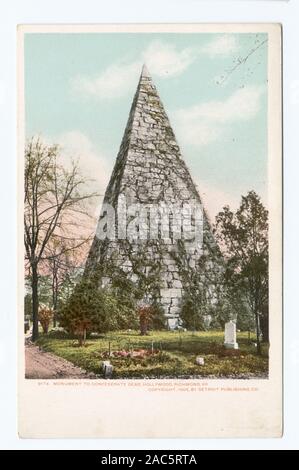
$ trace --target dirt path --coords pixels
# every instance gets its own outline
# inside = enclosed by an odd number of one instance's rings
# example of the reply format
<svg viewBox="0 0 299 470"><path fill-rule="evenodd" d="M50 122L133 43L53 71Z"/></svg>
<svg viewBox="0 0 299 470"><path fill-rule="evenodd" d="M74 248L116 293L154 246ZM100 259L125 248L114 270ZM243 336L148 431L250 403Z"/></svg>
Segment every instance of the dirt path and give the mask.
<svg viewBox="0 0 299 470"><path fill-rule="evenodd" d="M94 374L88 372L74 365L68 361L53 354L44 352L31 343L27 343L25 347L25 367L26 365L25 377L29 379L86 379L97 378Z"/></svg>

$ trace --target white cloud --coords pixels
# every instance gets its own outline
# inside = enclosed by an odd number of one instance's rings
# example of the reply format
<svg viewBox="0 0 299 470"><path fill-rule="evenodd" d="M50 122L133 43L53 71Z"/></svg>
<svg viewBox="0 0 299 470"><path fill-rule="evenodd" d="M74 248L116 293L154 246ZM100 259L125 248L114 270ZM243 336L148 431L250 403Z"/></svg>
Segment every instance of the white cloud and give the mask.
<svg viewBox="0 0 299 470"><path fill-rule="evenodd" d="M82 76L78 76L73 79L71 85L73 91L101 99L105 99L118 98L124 95L131 87L133 81L136 81L136 77L141 69L141 62L134 62L126 64L116 64L109 67L101 74L95 77Z"/></svg>
<svg viewBox="0 0 299 470"><path fill-rule="evenodd" d="M236 121L248 120L254 118L259 111L261 105L260 100L264 91L263 87L248 86L238 90L223 101L211 101L187 108L179 110L173 113L174 119L177 125L179 139L184 143L199 147L210 143L220 138L229 125Z"/></svg>
<svg viewBox="0 0 299 470"><path fill-rule="evenodd" d="M179 49L172 44L161 41L153 41L141 54L139 59L130 62L123 60L113 64L106 68L103 72L96 76L87 76L83 75L74 77L71 83L71 88L73 92L96 98L101 100L118 98L128 93L136 83L136 78L141 71L142 64L146 63L150 72L155 76L162 78L177 76L184 72L200 55L207 55L212 57L222 55L226 56L234 52L238 49L238 44L235 35L224 34L226 35L218 36L202 48L190 47Z"/></svg>
<svg viewBox="0 0 299 470"><path fill-rule="evenodd" d="M183 119L194 120L202 119L223 122L238 120L246 120L255 116L260 108L260 98L263 91L263 87L250 86L239 89L225 100L219 101L212 101L191 107L177 112L178 116Z"/></svg>
<svg viewBox="0 0 299 470"><path fill-rule="evenodd" d="M72 166L73 161L77 163L80 174L87 181L81 188L81 192L92 193L96 193L98 196L85 200L84 208L88 214L87 218L83 213L78 213L74 214L76 226L68 227L72 234L72 229L78 230L78 223L80 226L80 234L74 232L73 235L80 236L86 235L88 236L95 230L97 220L100 214L103 198L112 170L110 161L92 142L83 132L77 130L73 130L52 136L41 136L43 142L48 145L52 145L57 144L59 148L58 161L66 170L70 170ZM72 217L68 219L72 223ZM90 245L86 245L87 250Z"/></svg>
<svg viewBox="0 0 299 470"><path fill-rule="evenodd" d="M68 168L73 160L77 161L81 173L88 181L88 191L96 192L101 195L99 198L94 198L90 202L92 206L90 211L93 211L95 217L97 217L99 213L100 207L111 173L112 169L106 156L105 156L99 151L85 134L77 130L73 130L59 135L54 138L50 138L52 143L57 143L60 147L61 161L64 167Z"/></svg>
<svg viewBox="0 0 299 470"><path fill-rule="evenodd" d="M195 50L189 48L179 50L172 45L159 41L153 41L142 53L140 59L132 62L127 62L123 61L112 65L106 68L102 73L97 76L76 76L71 82L71 88L73 92L96 98L101 100L118 98L128 93L136 84L136 79L141 72L142 64L146 63L149 69L150 73L161 78L180 75L196 58Z"/></svg>
<svg viewBox="0 0 299 470"><path fill-rule="evenodd" d="M239 47L238 41L237 40L236 35L224 34L213 39L205 46L201 50L201 52L212 57L223 55L221 56L226 56L231 54L237 51Z"/></svg>
<svg viewBox="0 0 299 470"><path fill-rule="evenodd" d="M221 136L221 132L220 128L213 126L211 122L201 122L197 120L193 120L188 118L184 119L182 113L179 118L180 119L175 119L177 131L178 138L180 142L198 147L206 145L217 140Z"/></svg>
<svg viewBox="0 0 299 470"><path fill-rule="evenodd" d="M186 48L179 51L174 45L161 42L162 41L155 41L143 52L143 60L147 65L151 73L162 78L166 77L179 75L187 69L194 61L196 57L195 51L191 48Z"/></svg>
<svg viewBox="0 0 299 470"><path fill-rule="evenodd" d="M65 132L59 136L56 141L61 147L63 154L67 160L73 159L77 160L81 171L87 178L93 180L98 192L103 194L106 188L111 171L110 165L108 163L107 158L96 149L94 145L88 137L82 132L74 130L74 131Z"/></svg>

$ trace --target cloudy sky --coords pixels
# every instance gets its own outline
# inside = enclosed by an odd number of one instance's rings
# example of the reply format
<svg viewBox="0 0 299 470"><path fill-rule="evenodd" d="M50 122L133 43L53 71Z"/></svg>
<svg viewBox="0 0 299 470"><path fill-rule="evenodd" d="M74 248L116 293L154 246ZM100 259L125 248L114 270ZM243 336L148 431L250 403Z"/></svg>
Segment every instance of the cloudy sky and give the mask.
<svg viewBox="0 0 299 470"><path fill-rule="evenodd" d="M47 141L60 143L66 156L78 157L87 174L95 178L98 191L104 193L115 161L143 63L146 63L156 85L171 122L185 160L198 187L211 219L226 204L236 207L242 194L246 194L250 189L256 189L266 204L267 148L267 34L218 34L197 33L179 34L89 33L63 34L59 33L39 34L25 34L25 80L26 136L40 135Z"/></svg>

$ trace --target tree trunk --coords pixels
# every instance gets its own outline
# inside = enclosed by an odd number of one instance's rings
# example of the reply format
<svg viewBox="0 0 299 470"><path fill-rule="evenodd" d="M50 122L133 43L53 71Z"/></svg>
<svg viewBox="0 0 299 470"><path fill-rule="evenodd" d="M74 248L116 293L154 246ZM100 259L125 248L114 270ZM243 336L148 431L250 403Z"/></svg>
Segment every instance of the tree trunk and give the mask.
<svg viewBox="0 0 299 470"><path fill-rule="evenodd" d="M147 335L148 333L148 327L147 322L143 321L141 321L140 324L140 335Z"/></svg>
<svg viewBox="0 0 299 470"><path fill-rule="evenodd" d="M257 354L260 355L261 355L261 350L260 333L260 326L259 317L259 313L257 309L255 309L255 317L256 329L257 347Z"/></svg>
<svg viewBox="0 0 299 470"><path fill-rule="evenodd" d="M262 342L267 343L269 343L269 327L268 312L268 308L267 306L267 311L264 311L261 317L260 324L261 329L262 333Z"/></svg>
<svg viewBox="0 0 299 470"><path fill-rule="evenodd" d="M55 328L57 325L57 302L58 304L57 299L57 292L55 292L55 294L53 296L53 327Z"/></svg>
<svg viewBox="0 0 299 470"><path fill-rule="evenodd" d="M53 275L52 286L52 295L53 313L53 327L55 328L57 324L57 312L58 294L58 286L57 275L54 271Z"/></svg>
<svg viewBox="0 0 299 470"><path fill-rule="evenodd" d="M32 276L32 285L31 283L32 291L32 309L33 323L32 336L32 340L33 342L37 340L39 332L38 331L38 310L39 306L38 291L38 280L37 265L35 264L31 266Z"/></svg>

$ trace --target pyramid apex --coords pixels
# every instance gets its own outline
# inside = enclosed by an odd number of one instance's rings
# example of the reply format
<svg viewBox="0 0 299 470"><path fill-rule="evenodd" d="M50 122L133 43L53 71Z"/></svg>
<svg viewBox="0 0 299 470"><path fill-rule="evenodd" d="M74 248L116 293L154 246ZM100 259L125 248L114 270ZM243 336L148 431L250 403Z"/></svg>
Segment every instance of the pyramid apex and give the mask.
<svg viewBox="0 0 299 470"><path fill-rule="evenodd" d="M142 68L141 77L145 77L150 78L150 75L147 67L145 63L144 63Z"/></svg>

